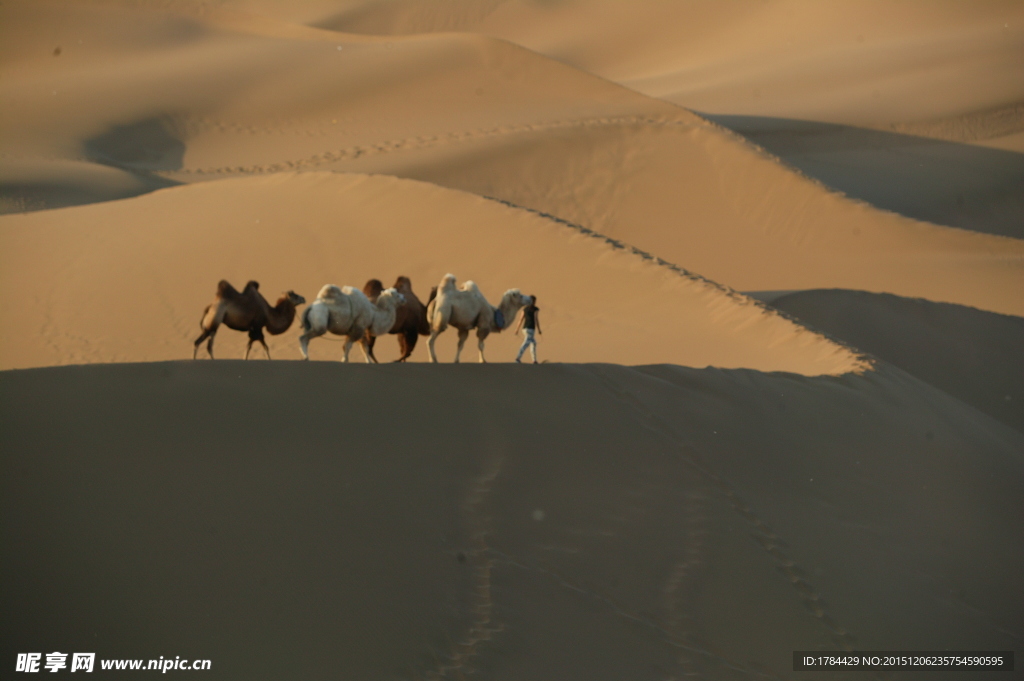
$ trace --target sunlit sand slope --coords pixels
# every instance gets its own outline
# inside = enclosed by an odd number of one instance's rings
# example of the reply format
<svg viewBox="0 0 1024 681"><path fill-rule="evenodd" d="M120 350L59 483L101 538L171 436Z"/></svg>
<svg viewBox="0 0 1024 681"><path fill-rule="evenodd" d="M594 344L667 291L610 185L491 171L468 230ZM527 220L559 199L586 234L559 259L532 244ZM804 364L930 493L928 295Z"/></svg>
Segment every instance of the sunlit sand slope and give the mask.
<svg viewBox="0 0 1024 681"><path fill-rule="evenodd" d="M1024 315L1024 240L921 223L843 196L795 172L738 139L693 121L653 120L605 121L540 132L530 132L436 149L389 154L335 163L331 167L400 174L497 197L557 215L634 245L741 290L774 290L843 287L958 303L1002 313Z"/></svg>
<svg viewBox="0 0 1024 681"><path fill-rule="evenodd" d="M847 349L796 324L751 299L576 227L473 195L394 177L307 173L219 181L168 189L129 200L0 218L0 284L5 293L0 311L19 323L4 328L0 353L4 368L70 363L154 360L189 357L204 308L211 300L222 277L239 287L255 278L271 304L284 289L293 289L311 301L323 284L362 286L371 277L390 285L398 275L408 275L422 300L447 272L475 281L494 304L510 287L538 297L542 313L541 359L571 362L604 361L628 364L659 362L753 368L813 374L854 371L866 365ZM488 340L490 360L511 361L520 339L507 332ZM223 328L217 339L220 356L240 356L246 336ZM277 358L298 358L297 325L271 344ZM341 345L313 340L313 358L340 359ZM444 362L453 358L455 333L449 330L437 344ZM390 359L395 343L386 338L380 357ZM464 358L476 360L475 341Z"/></svg>

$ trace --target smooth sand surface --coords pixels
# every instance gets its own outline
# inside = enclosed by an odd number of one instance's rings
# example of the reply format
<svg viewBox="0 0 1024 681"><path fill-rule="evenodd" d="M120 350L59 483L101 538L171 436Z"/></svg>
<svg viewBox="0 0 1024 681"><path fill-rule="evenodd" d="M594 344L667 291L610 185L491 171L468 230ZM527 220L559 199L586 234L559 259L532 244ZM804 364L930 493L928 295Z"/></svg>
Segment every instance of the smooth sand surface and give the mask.
<svg viewBox="0 0 1024 681"><path fill-rule="evenodd" d="M1024 7L1012 0L955 1L905 0L895 3L878 0L771 0L754 4L737 0L658 1L626 4L612 0L553 2L474 0L425 4L409 0L347 0L341 3L297 2L283 8L262 0L242 0L236 4L297 21L347 32L402 35L455 30L501 37L649 95L702 111L799 118L857 125L951 119L1021 101L1024 90L1019 78L1024 42Z"/></svg>
<svg viewBox="0 0 1024 681"><path fill-rule="evenodd" d="M40 647L97 650L103 657L177 655L212 659L212 678L408 678L665 679L693 674L716 679L790 678L793 649L1013 649L1022 621L1019 576L1024 565L1024 435L896 369L838 378L660 366L633 369L608 365L373 366L221 361L49 368L0 373L0 440L3 452L2 644L5 656Z"/></svg>
<svg viewBox="0 0 1024 681"><path fill-rule="evenodd" d="M712 120L745 136L802 172L849 196L909 217L968 230L1024 238L1024 154L1014 151L930 137L809 121L745 116L708 116Z"/></svg>
<svg viewBox="0 0 1024 681"><path fill-rule="evenodd" d="M1024 638L1024 399L1021 360L1024 308L1024 4L1010 0L658 1L580 0L4 0L0 5L0 618L5 661L22 651L95 650L101 658L207 657L215 664L206 678L789 679L794 650L1020 649ZM441 366L427 366L424 337L406 366L340 366L341 343L312 340L312 363L296 363L298 325L268 339L274 362L240 362L247 336L222 328L212 361L185 361L219 280L256 281L270 302L289 289L311 301L323 284L356 285L408 275L422 301L447 272L477 283L492 303L513 286L539 298L541 367L509 365L521 340L507 331L487 339L488 366L478 366L474 341L454 367L455 332L437 340ZM394 337L376 344L383 362L398 356ZM800 678L863 678L856 671Z"/></svg>
<svg viewBox="0 0 1024 681"><path fill-rule="evenodd" d="M791 293L774 298L771 304L813 327L848 341L857 347L902 369L1024 432L1024 409L1021 405L1024 380L1024 318L1001 315L961 306L859 291L819 290Z"/></svg>

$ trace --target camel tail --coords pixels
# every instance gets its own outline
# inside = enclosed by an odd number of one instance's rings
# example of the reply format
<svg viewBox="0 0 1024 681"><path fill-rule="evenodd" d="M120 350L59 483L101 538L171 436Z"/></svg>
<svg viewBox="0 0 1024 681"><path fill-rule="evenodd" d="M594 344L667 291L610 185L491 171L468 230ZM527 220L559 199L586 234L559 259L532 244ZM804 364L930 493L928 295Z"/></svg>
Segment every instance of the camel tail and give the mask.
<svg viewBox="0 0 1024 681"><path fill-rule="evenodd" d="M440 325L441 312L438 308L437 300L436 299L431 299L427 306L426 314L426 318L428 329L427 335L429 335L430 331L435 328L435 319Z"/></svg>
<svg viewBox="0 0 1024 681"><path fill-rule="evenodd" d="M304 332L308 332L311 328L308 317L312 306L307 306L302 312L300 318L300 323L302 328Z"/></svg>

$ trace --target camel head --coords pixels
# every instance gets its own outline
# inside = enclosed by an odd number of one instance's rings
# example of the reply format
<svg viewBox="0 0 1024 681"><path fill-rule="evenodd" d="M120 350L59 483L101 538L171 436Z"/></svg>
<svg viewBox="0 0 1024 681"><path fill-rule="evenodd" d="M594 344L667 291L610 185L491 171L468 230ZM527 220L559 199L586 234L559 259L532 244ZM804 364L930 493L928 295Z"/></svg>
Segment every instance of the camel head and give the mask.
<svg viewBox="0 0 1024 681"><path fill-rule="evenodd" d="M279 303L286 299L294 306L297 307L300 305L305 304L306 301L304 297L298 294L293 291L289 290L282 298Z"/></svg>
<svg viewBox="0 0 1024 681"><path fill-rule="evenodd" d="M517 309L529 305L532 301L532 297L521 293L520 289L509 289L503 296L503 302L506 302Z"/></svg>
<svg viewBox="0 0 1024 681"><path fill-rule="evenodd" d="M389 307L396 308L406 305L406 299L404 295L392 287L382 291L378 298L377 302L378 306L384 308Z"/></svg>

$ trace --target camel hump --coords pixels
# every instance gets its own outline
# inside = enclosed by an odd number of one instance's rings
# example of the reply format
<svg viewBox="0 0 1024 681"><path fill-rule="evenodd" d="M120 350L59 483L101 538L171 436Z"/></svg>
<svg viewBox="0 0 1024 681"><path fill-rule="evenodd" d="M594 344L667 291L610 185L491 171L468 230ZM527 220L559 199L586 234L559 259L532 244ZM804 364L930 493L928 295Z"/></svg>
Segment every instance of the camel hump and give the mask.
<svg viewBox="0 0 1024 681"><path fill-rule="evenodd" d="M362 291L354 287L350 286L342 286L341 291L344 295L348 296L357 297L365 297Z"/></svg>
<svg viewBox="0 0 1024 681"><path fill-rule="evenodd" d="M384 290L382 282L378 279L369 279L363 287L363 292L369 299L374 299L380 295Z"/></svg>
<svg viewBox="0 0 1024 681"><path fill-rule="evenodd" d="M470 294L486 302L483 294L478 285L474 281L468 280L461 286L461 290Z"/></svg>
<svg viewBox="0 0 1024 681"><path fill-rule="evenodd" d="M437 289L442 292L447 292L456 290L456 276L450 273L443 277Z"/></svg>
<svg viewBox="0 0 1024 681"><path fill-rule="evenodd" d="M396 280L393 287L403 293L411 292L412 288L410 278L404 275L400 275Z"/></svg>
<svg viewBox="0 0 1024 681"><path fill-rule="evenodd" d="M342 289L335 285L329 285L324 285L318 293L317 296L318 299L336 299L344 296Z"/></svg>
<svg viewBox="0 0 1024 681"><path fill-rule="evenodd" d="M233 300L238 298L241 294L226 280L221 279L218 283L217 288L217 296L223 299Z"/></svg>
<svg viewBox="0 0 1024 681"><path fill-rule="evenodd" d="M244 290L250 290L255 291L259 289L259 282L254 280L250 280L245 284Z"/></svg>

